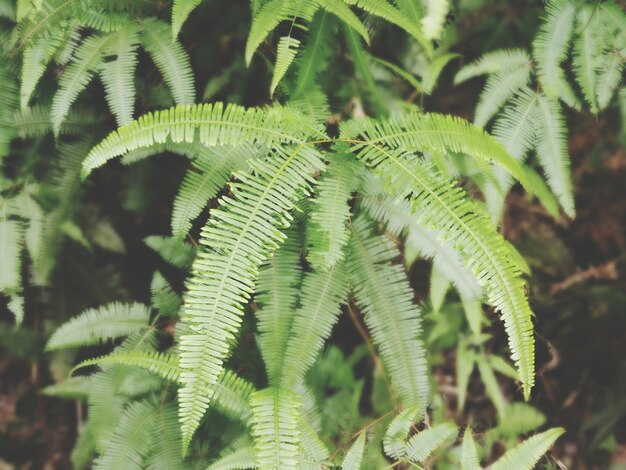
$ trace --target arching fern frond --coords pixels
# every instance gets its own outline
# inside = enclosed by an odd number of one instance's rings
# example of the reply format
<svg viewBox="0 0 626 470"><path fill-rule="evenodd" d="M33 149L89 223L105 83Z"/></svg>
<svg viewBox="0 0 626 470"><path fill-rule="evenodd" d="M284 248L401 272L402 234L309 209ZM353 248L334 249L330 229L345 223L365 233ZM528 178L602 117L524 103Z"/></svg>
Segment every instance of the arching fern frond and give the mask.
<svg viewBox="0 0 626 470"><path fill-rule="evenodd" d="M287 389L272 387L254 393L251 398L251 403L253 411L253 432L255 439L255 454L256 466L260 468L297 468L299 463L300 439L299 419L300 415L300 405L297 395Z"/></svg>
<svg viewBox="0 0 626 470"><path fill-rule="evenodd" d="M179 238L158 236L149 236L144 239L144 243L150 248L157 252L165 261L175 267L186 270L190 268L195 257L196 257L197 251L195 247L189 243Z"/></svg>
<svg viewBox="0 0 626 470"><path fill-rule="evenodd" d="M187 106L179 106L145 115L112 133L91 151L83 163L84 176L110 159L130 151L163 143L169 138L174 142L194 142L197 136L204 146L252 144L257 143L270 148L275 144L304 143L310 137L325 138L325 132L320 125L293 109L277 107L265 109L252 108L248 109L235 105L225 106L221 103Z"/></svg>
<svg viewBox="0 0 626 470"><path fill-rule="evenodd" d="M272 96L278 84L282 79L295 58L300 45L300 41L290 36L284 36L279 39L277 47L276 63L275 64L270 87L270 96Z"/></svg>
<svg viewBox="0 0 626 470"><path fill-rule="evenodd" d="M527 52L522 49L504 49L486 53L479 59L465 66L458 71L454 79L454 84L457 85L476 76L506 72L527 66L530 66L531 60Z"/></svg>
<svg viewBox="0 0 626 470"><path fill-rule="evenodd" d="M177 37L184 23L187 19L192 11L198 6L202 3L202 0L175 0L172 9L172 36L174 40Z"/></svg>
<svg viewBox="0 0 626 470"><path fill-rule="evenodd" d="M256 160L249 163L254 173L238 173L239 182L230 186L235 196L221 200L222 206L212 212L208 225L202 231L200 243L206 248L198 254L192 269L192 277L188 284L183 319L192 329L194 333L182 337L180 348L183 386L179 394L183 441L186 446L209 404L213 387L222 370L222 363L228 355L228 348L240 323L243 306L253 289L259 267L272 253L285 236L277 228L289 225L288 213L301 193L307 191L311 182L311 174L322 166L315 149L299 146L294 148L277 148L266 161Z"/></svg>
<svg viewBox="0 0 626 470"><path fill-rule="evenodd" d="M364 431L359 434L359 435L348 451L343 461L342 466L342 470L358 470L362 468L362 463L366 440L366 432Z"/></svg>
<svg viewBox="0 0 626 470"><path fill-rule="evenodd" d="M340 312L340 304L344 301L348 288L346 269L344 262L338 262L326 271L314 271L306 274L303 281L299 302L300 306L295 314L284 357L280 383L282 388L289 389L295 386L304 376L314 362L323 346L324 342L328 338Z"/></svg>
<svg viewBox="0 0 626 470"><path fill-rule="evenodd" d="M313 206L311 216L310 234L308 238L309 248L307 259L314 267L324 270L332 266L343 257L344 248L349 238L349 233L346 225L351 213L349 203L353 192L359 187L361 167L351 154L336 153L329 155L330 163L327 170L327 174L322 177L316 187L316 197L313 201Z"/></svg>
<svg viewBox="0 0 626 470"><path fill-rule="evenodd" d="M128 124L133 118L134 111L135 91L134 76L137 63L137 50L139 43L139 31L135 24L131 24L115 33L111 41L111 46L104 53L115 58L107 61L102 65L101 77L106 93L106 99L110 109L115 116L118 126Z"/></svg>
<svg viewBox="0 0 626 470"><path fill-rule="evenodd" d="M465 431L462 443L461 462L461 470L481 470L480 463L475 443L472 434L471 428L468 426Z"/></svg>
<svg viewBox="0 0 626 470"><path fill-rule="evenodd" d="M408 440L406 444L406 453L405 457L410 461L420 463L425 461L430 457L432 453L445 443L457 435L457 429L455 425L450 423L438 424L419 432Z"/></svg>
<svg viewBox="0 0 626 470"><path fill-rule="evenodd" d="M349 268L356 303L362 310L373 340L379 349L386 371L389 375L394 389L404 406L417 406L425 408L428 399L429 389L424 345L421 340L422 331L420 313L413 303L413 293L406 279L406 274L400 264L388 264L399 255L389 241L379 236L374 236L368 223L361 218L353 224L353 230Z"/></svg>
<svg viewBox="0 0 626 470"><path fill-rule="evenodd" d="M494 470L514 470L520 468L533 468L542 456L565 431L563 428L554 428L531 437L508 451L497 461L490 467Z"/></svg>
<svg viewBox="0 0 626 470"><path fill-rule="evenodd" d="M118 302L114 302L99 308L89 309L75 317L57 329L50 338L46 346L47 351L59 349L73 348L97 344L142 330L148 327L150 312L149 308L139 303L123 304Z"/></svg>
<svg viewBox="0 0 626 470"><path fill-rule="evenodd" d="M574 44L573 65L574 74L586 100L589 104L593 113L598 112L598 105L596 92L597 84L597 74L601 65L600 54L602 50L602 46L599 41L601 40L601 35L599 30L602 25L597 7L583 3L579 8L577 12L576 30L578 37Z"/></svg>
<svg viewBox="0 0 626 470"><path fill-rule="evenodd" d="M483 128L500 109L508 101L522 88L528 84L531 70L529 66L524 66L505 73L502 72L490 75L481 93L475 113L475 118L474 122Z"/></svg>
<svg viewBox="0 0 626 470"><path fill-rule="evenodd" d="M187 53L180 43L170 39L170 29L168 24L154 19L142 21L141 43L155 63L172 93L175 103L180 104L190 104L195 102L195 93L194 77Z"/></svg>
<svg viewBox="0 0 626 470"><path fill-rule="evenodd" d="M547 177L551 189L555 194L564 210L571 218L575 215L575 210L569 168L569 157L567 148L565 120L559 102L544 96L538 98L535 126L537 138L537 155Z"/></svg>
<svg viewBox="0 0 626 470"><path fill-rule="evenodd" d="M545 16L533 43L533 56L537 64L538 76L545 92L550 96L557 98L561 96L563 88L567 86L561 65L567 57L570 41L572 35L577 6L570 0L552 0L547 3Z"/></svg>
<svg viewBox="0 0 626 470"><path fill-rule="evenodd" d="M185 237L191 228L191 223L202 211L210 200L216 197L219 191L229 180L234 171L244 169L247 159L258 158L267 151L254 146L245 144L237 147L220 147L205 149L192 163L193 168L187 171L174 202L171 223L173 236Z"/></svg>
<svg viewBox="0 0 626 470"><path fill-rule="evenodd" d="M74 371L84 367L103 364L115 364L142 368L158 375L165 380L174 381L179 381L181 370L178 364L178 356L175 355L151 351L135 351L123 352L115 352L109 355L88 359L80 363L74 367Z"/></svg>

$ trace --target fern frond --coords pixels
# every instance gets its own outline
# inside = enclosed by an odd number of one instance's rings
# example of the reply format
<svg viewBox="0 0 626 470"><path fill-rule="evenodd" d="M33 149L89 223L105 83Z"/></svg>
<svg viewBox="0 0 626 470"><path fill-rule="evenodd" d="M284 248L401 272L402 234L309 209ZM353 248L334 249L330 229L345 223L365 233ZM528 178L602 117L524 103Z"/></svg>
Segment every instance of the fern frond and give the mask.
<svg viewBox="0 0 626 470"><path fill-rule="evenodd" d="M299 302L300 306L294 315L293 322L284 356L281 378L281 386L288 389L296 385L304 376L314 362L323 346L324 342L330 335L333 326L337 319L340 312L340 304L344 301L348 288L346 270L343 262L338 262L326 271L314 271L306 274L302 284Z"/></svg>
<svg viewBox="0 0 626 470"><path fill-rule="evenodd" d="M48 341L45 349L48 351L94 345L139 331L148 327L150 311L145 305L138 303L125 304L114 302L99 308L87 310L56 329Z"/></svg>
<svg viewBox="0 0 626 470"><path fill-rule="evenodd" d="M322 468L328 462L329 452L326 446L322 441L315 430L303 414L300 420L301 444L301 454L300 458L302 462L301 469L310 469L312 470Z"/></svg>
<svg viewBox="0 0 626 470"><path fill-rule="evenodd" d="M197 133L200 141L204 146L252 144L256 143L271 148L274 144L305 143L308 137L325 138L325 132L319 124L304 116L294 109L275 107L267 109L252 108L248 109L235 105L225 106L221 103L187 106L179 106L145 115L112 133L89 153L83 164L85 177L90 171L104 164L109 160L130 151L166 142L169 137L174 142L194 142Z"/></svg>
<svg viewBox="0 0 626 470"><path fill-rule="evenodd" d="M498 111L501 107L505 105L517 92L528 84L531 70L529 66L524 66L514 70L494 74L489 77L479 98L475 113L475 123L483 128Z"/></svg>
<svg viewBox="0 0 626 470"><path fill-rule="evenodd" d="M408 440L406 447L406 458L411 461L416 462L423 462L429 458L431 454L447 441L456 436L457 432L456 425L449 423L438 424L419 432Z"/></svg>
<svg viewBox="0 0 626 470"><path fill-rule="evenodd" d="M523 289L524 283L512 250L491 225L490 221L476 210L460 189L441 176L432 166L402 150L393 150L373 147L359 156L367 161L381 179L385 188L395 194L409 194L414 213L418 214L418 220L431 229L446 229L441 234L468 260L470 267L482 286L486 288L489 300L501 313L508 336L512 356L518 368L527 397L534 382L534 340L532 334L531 312Z"/></svg>
<svg viewBox="0 0 626 470"><path fill-rule="evenodd" d="M535 126L537 138L536 148L539 161L546 174L549 185L566 213L572 218L575 214L575 209L569 167L569 158L567 146L565 121L559 102L541 95L538 99Z"/></svg>
<svg viewBox="0 0 626 470"><path fill-rule="evenodd" d="M275 66L270 87L270 96L272 96L278 84L282 79L295 58L300 45L300 41L290 36L284 36L279 39L277 47L277 53Z"/></svg>
<svg viewBox="0 0 626 470"><path fill-rule="evenodd" d="M256 463L254 446L250 445L251 446L242 447L228 452L221 456L215 461L210 464L207 470L243 470L253 468L255 468Z"/></svg>
<svg viewBox="0 0 626 470"><path fill-rule="evenodd" d="M183 460L181 449L182 450L180 429L178 423L177 409L173 403L161 404L157 410L154 422L154 427L152 431L152 448L146 461L146 468L153 470L186 470L190 468Z"/></svg>
<svg viewBox="0 0 626 470"><path fill-rule="evenodd" d="M420 313L412 300L414 296L406 279L406 275L401 265L388 263L400 255L384 237L373 236L366 220L361 219L354 222L349 267L356 303L364 311L365 321L380 352L383 363L398 396L405 406L420 406L425 408L428 398L429 390L425 350L421 337L422 331Z"/></svg>
<svg viewBox="0 0 626 470"><path fill-rule="evenodd" d="M80 93L84 90L103 64L104 60L104 56L103 52L111 42L114 36L112 35L94 35L86 39L81 45L76 52L74 60L65 70L59 82L59 89L55 94L52 102L51 113L54 134L59 135L60 128L70 109Z"/></svg>
<svg viewBox="0 0 626 470"><path fill-rule="evenodd" d="M141 40L143 46L149 54L159 70L172 93L175 103L180 104L194 104L196 94L195 90L194 77L187 53L179 42L171 40L170 28L168 24L158 20L151 19L142 21Z"/></svg>
<svg viewBox="0 0 626 470"><path fill-rule="evenodd" d="M194 246L179 238L158 236L149 236L144 239L144 243L159 254L166 262L178 268L186 270L190 268L198 252Z"/></svg>
<svg viewBox="0 0 626 470"><path fill-rule="evenodd" d="M13 114L13 126L17 133L18 137L22 138L39 137L52 132L50 108L42 106L35 106L33 107L28 107ZM79 108L70 111L63 122L59 131L59 135L80 135L85 132L92 126L98 122L100 118L88 109L83 109Z"/></svg>
<svg viewBox="0 0 626 470"><path fill-rule="evenodd" d="M515 470L521 468L533 468L542 456L565 431L563 428L554 428L534 436L519 444L512 449L508 451L497 461L490 467L494 470Z"/></svg>
<svg viewBox="0 0 626 470"><path fill-rule="evenodd" d="M150 452L152 444L152 433L156 424L157 410L156 404L146 400L130 403L123 413L102 454L94 463L94 469L101 470L107 470L115 468L133 470L140 470L145 468L144 461Z"/></svg>
<svg viewBox="0 0 626 470"><path fill-rule="evenodd" d="M368 45L370 43L370 39L368 31L366 27L355 13L348 7L346 3L342 1L324 0L318 0L321 8L332 14L360 35Z"/></svg>
<svg viewBox="0 0 626 470"><path fill-rule="evenodd" d="M472 434L470 427L468 426L465 431L462 443L461 462L461 470L481 470L480 463L475 443Z"/></svg>
<svg viewBox="0 0 626 470"><path fill-rule="evenodd" d="M192 11L198 6L202 3L202 0L175 0L172 9L172 37L175 41L182 27L182 26L189 16Z"/></svg>
<svg viewBox="0 0 626 470"><path fill-rule="evenodd" d="M533 148L535 140L535 124L537 117L537 106L539 95L528 88L524 87L515 96L499 115L493 126L493 135L516 160L522 161L529 151Z"/></svg>
<svg viewBox="0 0 626 470"><path fill-rule="evenodd" d="M444 302L447 293L451 286L450 280L433 264L430 274L429 296L433 311L439 313Z"/></svg>
<svg viewBox="0 0 626 470"><path fill-rule="evenodd" d="M362 468L362 463L365 446L366 438L366 431L359 433L359 436L352 445L344 458L342 465L342 470L358 470Z"/></svg>
<svg viewBox="0 0 626 470"><path fill-rule="evenodd" d="M180 308L182 300L178 294L173 289L161 273L157 271L154 273L150 288L151 290L151 301L152 307L158 311L159 315L168 316L172 316L176 315Z"/></svg>
<svg viewBox="0 0 626 470"><path fill-rule="evenodd" d="M255 439L255 447L256 465L260 468L297 468L299 461L300 433L299 425L300 407L297 395L286 389L272 387L254 393L251 398L251 403L253 411L253 432Z"/></svg>
<svg viewBox="0 0 626 470"><path fill-rule="evenodd" d="M86 400L90 392L91 386L91 377L87 376L78 376L74 377L70 377L58 383L46 387L41 390L41 393L47 396L51 396L76 400Z"/></svg>
<svg viewBox="0 0 626 470"><path fill-rule="evenodd" d="M533 42L533 56L536 62L539 80L546 94L554 98L561 97L567 85L561 65L567 56L570 42L572 35L577 6L570 0L551 0L547 5L545 15L538 32Z"/></svg>
<svg viewBox="0 0 626 470"><path fill-rule="evenodd" d="M14 294L10 296L9 301L7 305L8 310L13 314L15 321L15 325L19 327L22 323L24 318L24 296Z"/></svg>
<svg viewBox="0 0 626 470"><path fill-rule="evenodd" d="M503 49L487 53L477 60L472 63L465 66L458 71L454 79L454 84L457 85L469 79L482 75L509 72L516 69L530 66L531 60L527 52L522 49Z"/></svg>
<svg viewBox="0 0 626 470"><path fill-rule="evenodd" d="M545 424L546 418L543 414L528 404L522 403L512 403L507 407L506 418L501 420L496 430L500 434L507 437L515 438L520 435L528 433L537 429Z"/></svg>
<svg viewBox="0 0 626 470"><path fill-rule="evenodd" d="M158 375L165 380L178 382L181 370L178 364L178 358L176 355L150 351L132 351L130 352L115 352L109 355L84 360L73 368L74 371L84 367L103 364L113 364L143 368Z"/></svg>
<svg viewBox="0 0 626 470"><path fill-rule="evenodd" d="M21 273L22 259L21 255L24 232L24 225L20 222L3 218L0 221L0 259L2 259L2 264L0 268L0 292L15 291L20 290L21 282ZM7 202L1 201L5 204Z"/></svg>
<svg viewBox="0 0 626 470"><path fill-rule="evenodd" d="M460 54L452 53L446 53L434 58L428 65L423 75L423 80L424 92L429 95L433 92L443 69L453 60L460 57Z"/></svg>
<svg viewBox="0 0 626 470"><path fill-rule="evenodd" d="M413 425L424 416L425 409L419 405L406 408L396 415L387 428L383 440L383 447L386 455L396 460L403 458L406 454L406 442Z"/></svg>
<svg viewBox="0 0 626 470"><path fill-rule="evenodd" d="M325 270L332 266L343 258L344 250L349 238L349 232L346 225L351 213L349 203L353 193L359 185L361 167L351 154L334 153L329 156L330 161L325 174L316 185L316 197L313 201L310 229L312 233L309 238L309 251L306 259L317 269Z"/></svg>
<svg viewBox="0 0 626 470"><path fill-rule="evenodd" d="M612 50L602 56L602 62L599 68L599 73L597 77L596 88L596 94L600 111L607 107L611 99L615 94L622 82L623 72L626 65L625 52L626 54L626 48L619 51Z"/></svg>
<svg viewBox="0 0 626 470"><path fill-rule="evenodd" d="M583 4L577 12L576 25L576 30L578 37L574 44L573 65L574 74L586 100L589 104L593 113L598 112L598 105L596 92L597 84L597 74L601 65L600 54L602 50L601 37L599 29L601 26L600 18L597 7L591 5Z"/></svg>
<svg viewBox="0 0 626 470"><path fill-rule="evenodd" d="M301 248L298 235L295 231L291 230L286 233L287 238L284 244L260 270L256 290L256 301L261 307L257 313L259 337L258 342L263 358L270 384L275 384L279 382L288 341L296 307L297 295L296 287L300 284L302 277L302 271L299 265Z"/></svg>
<svg viewBox="0 0 626 470"><path fill-rule="evenodd" d="M265 151L254 146L245 144L237 147L220 147L205 149L192 163L193 169L189 170L181 184L173 205L171 226L173 235L177 237L185 237L191 228L192 222L202 211L210 200L216 197L218 193L230 179L233 172L244 168L248 159L261 157L261 153Z"/></svg>
<svg viewBox="0 0 626 470"><path fill-rule="evenodd" d="M310 174L320 169L322 164L316 151L306 147L299 146L294 148L277 148L266 161L257 160L250 162L252 173L238 173L239 183L230 185L234 197L224 197L220 208L213 211L208 224L202 231L200 243L209 249L199 252L192 269L192 277L188 284L183 320L192 327L193 333L182 337L180 348L183 386L179 392L181 421L184 445L188 444L210 401L212 389L222 369L222 364L228 354L228 348L240 323L243 306L252 292L258 269L285 237L277 228L289 225L289 212L302 192L307 192L312 181Z"/></svg>
<svg viewBox="0 0 626 470"><path fill-rule="evenodd" d="M418 24L414 23L397 8L386 0L379 1L375 0L344 0L345 3L356 6L371 15L378 17L399 27L409 34L419 42L427 56L431 56L433 51L432 45L425 35L423 31Z"/></svg>
<svg viewBox="0 0 626 470"><path fill-rule="evenodd" d="M110 46L105 53L116 58L103 63L100 75L105 88L107 104L116 118L117 126L123 126L132 121L134 112L135 92L134 76L137 63L137 50L139 43L139 31L135 25L130 25L114 33Z"/></svg>
<svg viewBox="0 0 626 470"><path fill-rule="evenodd" d="M442 36L447 15L450 9L450 4L449 0L428 0L426 4L426 15L422 18L421 23L425 38L431 40L439 40Z"/></svg>
<svg viewBox="0 0 626 470"><path fill-rule="evenodd" d="M250 404L250 398L255 390L254 386L249 382L241 378L235 373L226 369L218 381L215 390L214 398L216 408L225 415L232 419L247 423L252 415L252 410Z"/></svg>

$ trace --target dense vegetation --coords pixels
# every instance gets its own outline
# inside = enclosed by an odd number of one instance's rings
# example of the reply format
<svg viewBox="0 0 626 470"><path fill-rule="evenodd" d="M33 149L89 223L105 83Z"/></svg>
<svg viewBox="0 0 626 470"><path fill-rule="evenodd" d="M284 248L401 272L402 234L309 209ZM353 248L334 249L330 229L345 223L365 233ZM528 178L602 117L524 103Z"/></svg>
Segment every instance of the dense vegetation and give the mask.
<svg viewBox="0 0 626 470"><path fill-rule="evenodd" d="M0 278L4 327L0 347L9 354L0 363L5 418L0 418L0 464L56 468L148 469L401 468L523 469L620 465L624 444L626 350L619 337L624 328L623 259L626 237L624 125L625 108L626 14L620 1L551 0L546 3L469 0L257 0L250 2L114 0L0 0L0 155L1 159Z"/></svg>

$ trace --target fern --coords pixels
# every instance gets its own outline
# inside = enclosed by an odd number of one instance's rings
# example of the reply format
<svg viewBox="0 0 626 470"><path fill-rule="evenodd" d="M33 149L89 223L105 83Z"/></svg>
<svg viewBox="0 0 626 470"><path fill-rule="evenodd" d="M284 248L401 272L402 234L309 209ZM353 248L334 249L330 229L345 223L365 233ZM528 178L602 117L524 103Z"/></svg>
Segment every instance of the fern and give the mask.
<svg viewBox="0 0 626 470"><path fill-rule="evenodd" d="M366 433L362 432L352 445L344 458L342 466L342 470L357 470L362 468L362 464L363 456L366 440Z"/></svg>
<svg viewBox="0 0 626 470"><path fill-rule="evenodd" d="M124 336L147 328L150 313L149 309L141 304L124 304L115 302L98 309L89 309L57 329L49 339L46 347L47 351L98 344L104 341Z"/></svg>
<svg viewBox="0 0 626 470"><path fill-rule="evenodd" d="M462 470L479 470L481 469L476 447L472 434L471 429L467 427L464 433L462 445L461 466Z"/></svg>
<svg viewBox="0 0 626 470"><path fill-rule="evenodd" d="M176 38L180 32L182 26L193 10L198 7L203 0L175 0L172 9L172 34L173 38Z"/></svg>
<svg viewBox="0 0 626 470"><path fill-rule="evenodd" d="M490 76L481 94L476 110L474 122L478 125L484 127L488 122L506 102L510 100L519 90L527 85L530 78L530 67L520 67L519 69L502 74L497 73Z"/></svg>
<svg viewBox="0 0 626 470"><path fill-rule="evenodd" d="M539 460L541 456L545 453L558 437L564 433L563 428L555 428L538 434L519 444L515 447L507 452L497 461L490 467L496 470L511 470L522 467L525 468L532 468Z"/></svg>
<svg viewBox="0 0 626 470"><path fill-rule="evenodd" d="M428 459L434 451L447 441L457 434L456 426L449 423L442 423L422 431L410 438L406 445L406 458L411 461L418 462L422 462Z"/></svg>
<svg viewBox="0 0 626 470"><path fill-rule="evenodd" d="M589 5L583 5L577 13L577 32L580 37L575 43L574 52L574 72L577 80L587 101L590 105L593 113L598 112L598 106L596 92L596 76L600 65L598 53L601 49L599 42L600 38L598 29L600 25L600 19L596 8Z"/></svg>
<svg viewBox="0 0 626 470"><path fill-rule="evenodd" d="M428 0L426 4L426 15L421 19L424 36L428 39L440 39L442 35L446 18L450 8L449 0Z"/></svg>

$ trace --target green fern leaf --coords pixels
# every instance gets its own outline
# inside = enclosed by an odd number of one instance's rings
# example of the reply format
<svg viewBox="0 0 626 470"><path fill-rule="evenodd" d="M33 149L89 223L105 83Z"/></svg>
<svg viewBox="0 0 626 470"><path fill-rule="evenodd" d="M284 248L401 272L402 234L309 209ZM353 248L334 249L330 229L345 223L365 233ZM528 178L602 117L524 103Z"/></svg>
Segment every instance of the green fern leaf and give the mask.
<svg viewBox="0 0 626 470"><path fill-rule="evenodd" d="M529 66L525 66L505 73L497 73L490 76L479 98L475 113L475 123L483 128L491 119L517 92L528 84L531 70Z"/></svg>
<svg viewBox="0 0 626 470"><path fill-rule="evenodd" d="M151 301L152 307L158 311L159 315L168 316L175 316L178 312L182 302L182 300L178 294L174 291L172 287L159 271L154 273L150 288L151 290Z"/></svg>
<svg viewBox="0 0 626 470"><path fill-rule="evenodd" d="M2 265L0 268L0 292L15 291L19 290L21 285L21 271L22 259L21 254L24 232L24 227L22 223L12 220L0 219L0 257L2 260Z"/></svg>
<svg viewBox="0 0 626 470"><path fill-rule="evenodd" d="M106 99L110 109L116 118L118 126L125 125L132 121L134 112L135 91L134 76L137 60L137 50L139 42L139 31L133 24L113 34L111 46L105 53L116 58L103 63L100 75L106 92Z"/></svg>
<svg viewBox="0 0 626 470"><path fill-rule="evenodd" d="M224 106L220 103L188 106L180 106L147 114L112 133L89 153L83 164L83 177L87 176L92 170L104 164L110 159L131 151L165 143L169 137L175 143L195 141L197 128L200 142L206 146L252 144L256 143L269 147L279 143L286 144L291 143L304 144L309 137L325 138L325 132L321 126L293 109L276 107L265 109L252 108L248 109L235 105Z"/></svg>
<svg viewBox="0 0 626 470"><path fill-rule="evenodd" d="M432 453L440 447L447 441L455 437L457 433L457 429L455 425L450 423L441 423L433 426L418 433L409 439L406 445L406 458L411 461L418 462L423 462L429 458Z"/></svg>
<svg viewBox="0 0 626 470"><path fill-rule="evenodd" d="M100 69L104 61L103 51L108 47L113 39L114 35L94 35L86 39L78 49L75 56L75 60L66 68L59 82L59 89L55 94L52 102L51 113L54 134L59 135L60 128L70 109L80 93L85 89L94 76Z"/></svg>
<svg viewBox="0 0 626 470"><path fill-rule="evenodd" d="M318 0L321 8L332 14L360 35L368 45L370 42L370 38L366 27L352 10L343 1L323 0Z"/></svg>
<svg viewBox="0 0 626 470"><path fill-rule="evenodd" d="M175 0L173 5L172 12L172 35L173 39L176 39L184 23L187 19L192 11L198 6L202 3L202 0Z"/></svg>
<svg viewBox="0 0 626 470"><path fill-rule="evenodd" d="M577 32L579 36L575 42L573 61L573 68L576 79L581 88L584 96L594 113L598 112L598 104L596 92L597 86L597 74L601 65L599 54L602 50L602 46L600 42L601 38L598 30L601 26L600 19L597 8L591 5L583 4L577 13Z"/></svg>
<svg viewBox="0 0 626 470"><path fill-rule="evenodd" d="M461 461L461 470L481 470L480 463L476 447L474 440L472 436L472 432L469 426L465 429L462 446Z"/></svg>
<svg viewBox="0 0 626 470"><path fill-rule="evenodd" d="M565 120L559 103L545 96L540 96L538 100L535 131L537 136L536 150L539 161L547 177L548 183L564 210L570 217L574 217L575 211L569 167L569 157L567 148Z"/></svg>
<svg viewBox="0 0 626 470"><path fill-rule="evenodd" d="M226 453L217 460L211 463L207 469L208 470L237 470L255 468L256 463L254 447L251 445L246 447L242 447Z"/></svg>
<svg viewBox="0 0 626 470"><path fill-rule="evenodd" d="M352 445L348 451L343 461L342 470L358 470L362 467L362 463L365 446L366 438L366 432L361 432L358 437Z"/></svg>
<svg viewBox="0 0 626 470"><path fill-rule="evenodd" d="M222 363L228 354L228 347L240 323L243 305L252 292L258 269L285 236L277 229L288 225L288 213L301 193L308 190L312 173L322 167L317 151L300 146L295 148L276 149L270 159L263 161L256 160L250 163L253 173L241 173L236 176L242 182L230 185L235 197L223 199L221 208L213 211L208 224L202 231L200 243L208 248L198 254L192 269L192 278L188 285L183 320L192 327L194 333L182 336L180 355L184 386L180 391L180 407L184 444L187 445L210 401L212 388L221 372Z"/></svg>
<svg viewBox="0 0 626 470"><path fill-rule="evenodd" d="M619 51L610 51L603 56L600 68L600 72L597 77L596 90L596 95L598 98L598 107L601 110L607 107L611 99L616 93L622 81L623 72L626 65L625 55L626 48Z"/></svg>
<svg viewBox="0 0 626 470"><path fill-rule="evenodd" d="M188 270L191 266L196 256L197 252L196 248L192 245L178 238L173 237L153 236L149 236L144 239L144 243L159 254L166 262L180 269Z"/></svg>
<svg viewBox="0 0 626 470"><path fill-rule="evenodd" d="M46 346L47 351L94 345L112 339L127 335L144 329L148 327L150 311L145 305L138 303L125 304L114 302L99 308L86 310L57 329L50 338Z"/></svg>
<svg viewBox="0 0 626 470"><path fill-rule="evenodd" d="M420 313L412 301L414 295L406 280L406 274L400 265L388 263L399 255L387 239L380 237L374 237L365 220L357 220L354 225L349 267L356 302L365 314L365 321L380 352L386 371L399 398L405 406L418 406L425 408L429 392L427 369L424 346L421 340L422 331Z"/></svg>
<svg viewBox="0 0 626 470"><path fill-rule="evenodd" d="M316 197L313 201L310 230L312 233L309 238L309 251L306 259L317 269L325 270L332 266L343 258L344 250L349 238L349 233L346 224L351 214L349 201L360 183L359 179L361 167L351 154L336 153L329 156L330 162L326 173L316 186Z"/></svg>
<svg viewBox="0 0 626 470"><path fill-rule="evenodd" d="M407 408L403 410L391 421L383 438L383 445L386 455L397 460L403 458L406 454L406 442L413 425L424 416L425 409L420 405Z"/></svg>
<svg viewBox="0 0 626 470"><path fill-rule="evenodd" d="M291 230L287 232L287 239L283 245L263 267L260 271L256 291L257 295L255 300L261 307L257 313L259 337L258 342L264 361L269 381L272 385L279 383L281 372L296 306L297 296L296 286L300 285L302 274L299 264L301 248L298 235L295 231Z"/></svg>
<svg viewBox="0 0 626 470"><path fill-rule="evenodd" d="M176 355L150 351L134 351L130 352L115 352L109 355L88 359L83 361L74 367L72 372L84 367L103 364L115 364L142 368L160 376L163 379L175 382L179 380L181 370L178 364L178 358Z"/></svg>
<svg viewBox="0 0 626 470"><path fill-rule="evenodd" d="M200 214L210 200L216 197L219 191L229 180L233 172L244 168L247 160L253 158L258 158L264 150L259 149L252 145L241 145L243 146L205 149L192 163L193 169L187 172L175 199L172 214L172 232L174 236L181 237L186 236L192 226L191 222Z"/></svg>
<svg viewBox="0 0 626 470"><path fill-rule="evenodd" d="M190 104L195 102L195 93L194 77L187 53L179 42L170 40L170 28L167 23L156 20L145 20L142 22L141 41L143 46L152 58L172 93L174 100L177 104Z"/></svg>
<svg viewBox="0 0 626 470"><path fill-rule="evenodd" d="M176 407L173 403L167 403L161 405L158 409L154 422L154 427L152 431L152 438L153 442L151 451L146 460L146 468L153 470L186 470L190 468L183 460L181 449L181 437Z"/></svg>
<svg viewBox="0 0 626 470"><path fill-rule="evenodd" d="M455 76L454 83L456 85L474 77L487 74L504 73L521 68L530 66L531 60L527 52L522 49L503 49L484 54L481 58L463 67Z"/></svg>
<svg viewBox="0 0 626 470"><path fill-rule="evenodd" d="M333 326L337 319L340 312L340 305L345 298L348 287L344 263L338 262L325 272L315 271L306 274L303 281L299 302L300 306L295 314L284 357L280 384L284 388L289 389L299 382L313 364L323 346L324 342L330 335Z"/></svg>
<svg viewBox="0 0 626 470"><path fill-rule="evenodd" d="M426 16L422 17L421 24L425 38L431 40L439 40L443 34L446 18L450 9L450 5L449 0L428 0L426 4Z"/></svg>
<svg viewBox="0 0 626 470"><path fill-rule="evenodd" d="M563 428L554 428L534 436L519 444L512 449L508 451L497 461L490 467L494 470L507 470L532 469L542 456L565 431Z"/></svg>
<svg viewBox="0 0 626 470"><path fill-rule="evenodd" d="M432 94L443 69L453 60L461 57L460 54L452 53L447 53L438 56L429 63L423 75L423 80L424 92L429 95Z"/></svg>
<svg viewBox="0 0 626 470"><path fill-rule="evenodd" d="M260 468L297 468L299 463L300 432L299 428L300 406L297 396L291 391L279 388L268 388L254 393L251 398L251 403L253 411L253 432L255 439L255 447L256 465Z"/></svg>
<svg viewBox="0 0 626 470"><path fill-rule="evenodd" d="M527 397L534 382L534 340L532 336L531 312L523 289L524 283L520 277L520 271L512 250L491 226L489 220L475 210L459 188L453 185L430 166L404 151L373 146L359 154L382 180L385 188L395 194L410 194L414 212L419 215L419 221L431 229L445 229L442 236L449 240L464 256L481 285L487 289L489 302L500 311L505 324L512 356L518 368ZM392 142L395 134L391 129L387 136ZM370 142L377 140L370 135ZM396 128L395 136L400 135Z"/></svg>
<svg viewBox="0 0 626 470"><path fill-rule="evenodd" d="M279 39L277 50L277 56L271 83L270 88L270 96L272 96L278 84L282 79L295 58L300 45L300 41L290 36L284 36Z"/></svg>
<svg viewBox="0 0 626 470"><path fill-rule="evenodd" d="M539 79L546 94L554 98L561 97L567 85L561 65L567 56L570 42L572 35L577 6L570 0L552 0L547 3L546 13L533 43L533 56L537 65Z"/></svg>

